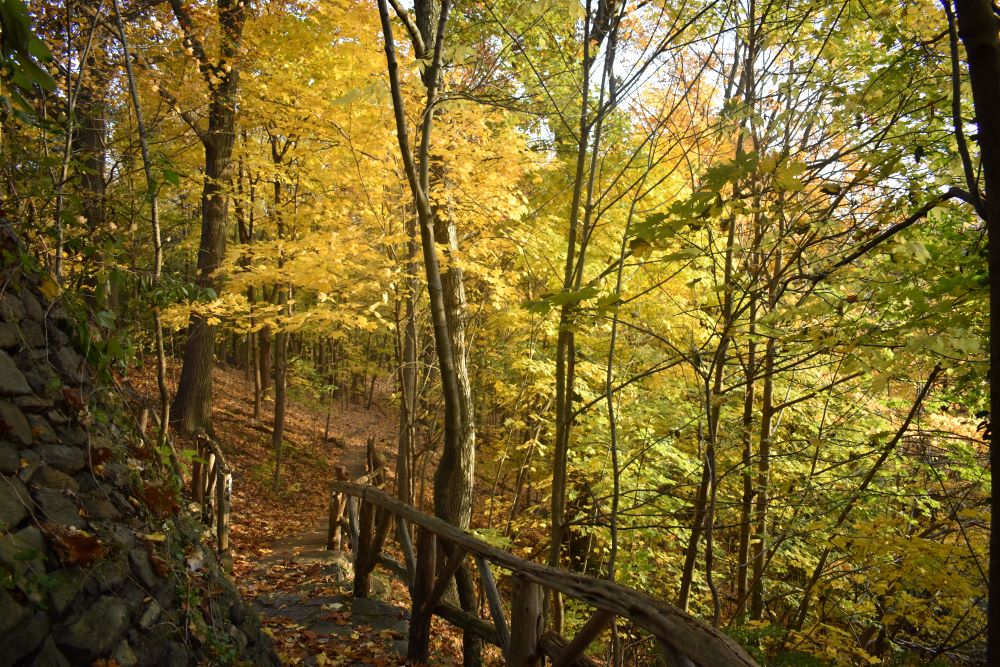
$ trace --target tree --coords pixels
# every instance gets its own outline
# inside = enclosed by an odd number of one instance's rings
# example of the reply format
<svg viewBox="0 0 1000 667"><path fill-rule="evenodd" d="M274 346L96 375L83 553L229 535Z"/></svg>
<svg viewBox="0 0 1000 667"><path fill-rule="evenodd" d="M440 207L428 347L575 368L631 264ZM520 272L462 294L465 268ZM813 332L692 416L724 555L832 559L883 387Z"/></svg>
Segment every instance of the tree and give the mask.
<svg viewBox="0 0 1000 667"><path fill-rule="evenodd" d="M219 56L214 60L206 50L192 17L180 0L171 0L171 8L184 36L185 48L195 57L208 92L208 122L206 128L190 114L184 114L184 118L199 137L204 149L204 177L201 201L201 232L197 263L196 283L205 290L217 291L218 278L215 274L223 260L226 242L230 182L232 174L232 156L236 133L236 120L242 37L249 10L246 2L239 0L218 0L216 5L219 33ZM192 313L188 329L182 370L171 414L183 433L192 434L198 430L211 428L212 371L214 363L216 329L203 314Z"/></svg>

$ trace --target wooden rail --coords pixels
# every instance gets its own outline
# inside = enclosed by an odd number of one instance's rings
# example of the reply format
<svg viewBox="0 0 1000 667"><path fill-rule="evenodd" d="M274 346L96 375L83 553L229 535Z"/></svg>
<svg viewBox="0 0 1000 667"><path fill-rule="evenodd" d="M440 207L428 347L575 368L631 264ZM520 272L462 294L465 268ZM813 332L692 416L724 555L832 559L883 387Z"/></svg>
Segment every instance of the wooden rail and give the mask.
<svg viewBox="0 0 1000 667"><path fill-rule="evenodd" d="M207 525L213 527L216 534L216 546L219 554L228 554L230 546L229 539L230 508L232 488L232 473L219 445L205 434L199 434L196 439L197 447L197 455L194 460L191 483L191 495L195 503L200 507L202 521Z"/></svg>
<svg viewBox="0 0 1000 667"><path fill-rule="evenodd" d="M408 658L425 662L431 614L437 615L503 649L507 666L539 667L545 655L557 666L583 665L592 667L595 663L583 655L588 645L617 617L625 618L651 634L668 666L747 667L757 665L744 649L721 631L675 607L641 592L615 583L530 562L492 546L462 530L399 501L371 485L337 480L332 484L333 495L347 506L356 568L355 597L367 597L369 575L376 564L382 564L399 576L410 589L412 605ZM596 612L571 641L543 630L542 590L547 588L595 607ZM456 572L470 555L474 560L493 623L441 601ZM509 570L513 579L509 623L490 564ZM392 520L405 563L401 564L381 553ZM410 537L411 525L418 528L415 549ZM436 557L439 551L446 556L442 565ZM330 518L341 524L340 516Z"/></svg>

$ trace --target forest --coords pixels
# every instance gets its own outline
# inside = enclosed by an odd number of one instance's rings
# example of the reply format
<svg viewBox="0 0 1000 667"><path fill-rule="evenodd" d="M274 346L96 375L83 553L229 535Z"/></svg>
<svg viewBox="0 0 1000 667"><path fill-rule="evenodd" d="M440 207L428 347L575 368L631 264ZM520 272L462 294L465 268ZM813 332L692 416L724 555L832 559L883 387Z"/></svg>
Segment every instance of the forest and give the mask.
<svg viewBox="0 0 1000 667"><path fill-rule="evenodd" d="M247 410L268 435L263 502L292 515L288 404L304 400L329 425L349 404L372 411L382 399L392 435L382 443L390 494L520 558L641 591L717 628L763 665L1000 664L1000 602L988 583L1000 536L992 537L990 413L1000 369L990 366L992 314L1000 309L1000 200L1000 9L981 0L237 0L1 0L0 224L22 244L13 261L40 275L42 293L87 316L73 338L102 384L149 378L154 436L165 466L183 481L192 463L191 439L205 432L224 442L212 369L232 368L248 382ZM607 666L658 664L650 636L620 617L590 647ZM557 593L544 597L546 627L570 636L591 618L587 605ZM456 564L458 599L466 612L478 605L468 569ZM465 664L481 659L467 646Z"/></svg>

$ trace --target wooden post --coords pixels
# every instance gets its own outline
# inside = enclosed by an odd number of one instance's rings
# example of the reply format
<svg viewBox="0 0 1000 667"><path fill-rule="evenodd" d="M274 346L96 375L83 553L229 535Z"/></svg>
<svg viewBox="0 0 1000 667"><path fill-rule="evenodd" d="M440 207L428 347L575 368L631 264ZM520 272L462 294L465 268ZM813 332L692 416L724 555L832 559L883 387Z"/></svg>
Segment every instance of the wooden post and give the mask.
<svg viewBox="0 0 1000 667"><path fill-rule="evenodd" d="M568 644L558 659L554 661L553 667L572 667L583 654L586 649L593 641L615 618L615 614L601 610L598 610Z"/></svg>
<svg viewBox="0 0 1000 667"><path fill-rule="evenodd" d="M496 629L501 648L504 652L508 651L510 642L510 631L503 610L500 594L488 562L483 556L476 555L475 559L489 607L491 616Z"/></svg>
<svg viewBox="0 0 1000 667"><path fill-rule="evenodd" d="M511 621L511 637L505 663L507 667L542 667L542 655L538 648L543 626L543 599L541 586L516 575L513 582Z"/></svg>
<svg viewBox="0 0 1000 667"><path fill-rule="evenodd" d="M371 551L373 544L374 521L375 507L369 503L362 502L360 509L359 534L355 545L354 572L354 581L353 592L355 599L366 598L370 595L370 580L372 556Z"/></svg>
<svg viewBox="0 0 1000 667"><path fill-rule="evenodd" d="M200 508L203 504L204 496L204 484L205 464L207 453L204 443L199 439L197 442L197 454L193 463L191 485L193 500Z"/></svg>
<svg viewBox="0 0 1000 667"><path fill-rule="evenodd" d="M343 533L341 523L347 508L348 496L340 492L332 492L329 505L329 521L326 550L341 550ZM349 477L346 467L339 465L334 468L337 481L347 481Z"/></svg>
<svg viewBox="0 0 1000 667"><path fill-rule="evenodd" d="M408 576L407 584L412 596L416 573L416 559L407 521L401 517L397 517L396 521L397 529L397 539L403 552L405 565Z"/></svg>
<svg viewBox="0 0 1000 667"><path fill-rule="evenodd" d="M425 601L431 597L436 566L436 535L421 528L417 535L417 556L416 571L411 594L412 606L408 637L407 661L412 663L425 664L429 661L429 646L431 611L426 609Z"/></svg>
<svg viewBox="0 0 1000 667"><path fill-rule="evenodd" d="M232 474L227 470L220 475L216 485L217 498L216 507L217 538L218 550L221 555L226 555L229 551L229 533L230 505L232 486Z"/></svg>

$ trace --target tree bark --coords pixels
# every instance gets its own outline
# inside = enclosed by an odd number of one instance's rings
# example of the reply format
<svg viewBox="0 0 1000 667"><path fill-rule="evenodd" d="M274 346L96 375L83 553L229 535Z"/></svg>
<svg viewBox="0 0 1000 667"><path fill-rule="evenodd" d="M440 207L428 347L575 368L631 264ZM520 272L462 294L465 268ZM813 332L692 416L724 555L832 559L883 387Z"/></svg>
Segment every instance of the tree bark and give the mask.
<svg viewBox="0 0 1000 667"><path fill-rule="evenodd" d="M201 201L201 233L197 263L196 284L204 289L216 289L218 282L214 273L224 258L229 201L228 184L231 178L239 79L238 55L247 13L246 3L241 0L217 0L218 21L221 31L220 62L210 61L201 44L189 15L178 0L170 0L173 12L185 35L185 41L195 54L209 90L208 128L204 131L197 131L203 143L205 155L205 172ZM190 319L182 369L172 413L181 433L190 434L202 429L211 431L212 374L214 359L216 327L209 324L205 315L193 314Z"/></svg>
<svg viewBox="0 0 1000 667"><path fill-rule="evenodd" d="M1000 37L997 32L1000 24L991 0L955 0L959 36L965 47L978 128L987 230L990 297L990 426L1000 411ZM997 664L1000 660L1000 590L995 581L1000 575L1000 495L1000 447L995 447L991 438L990 461L993 500L991 504L988 608L987 615L987 664Z"/></svg>

